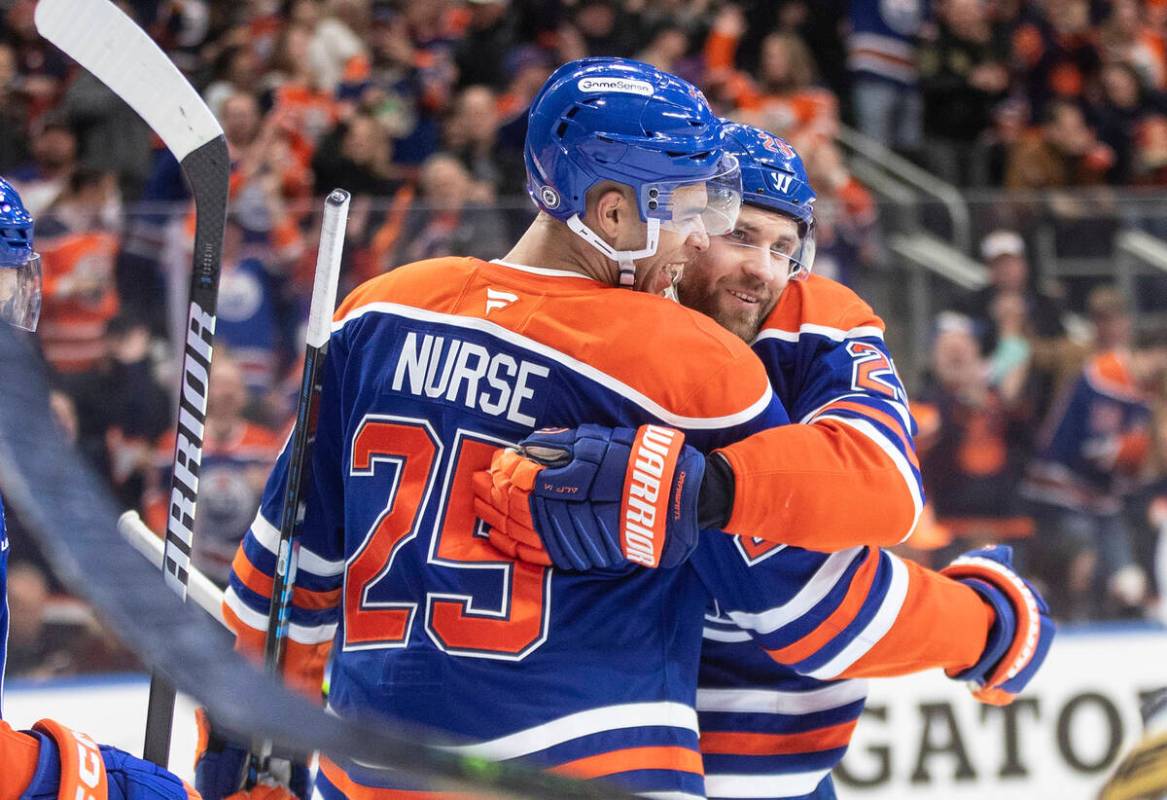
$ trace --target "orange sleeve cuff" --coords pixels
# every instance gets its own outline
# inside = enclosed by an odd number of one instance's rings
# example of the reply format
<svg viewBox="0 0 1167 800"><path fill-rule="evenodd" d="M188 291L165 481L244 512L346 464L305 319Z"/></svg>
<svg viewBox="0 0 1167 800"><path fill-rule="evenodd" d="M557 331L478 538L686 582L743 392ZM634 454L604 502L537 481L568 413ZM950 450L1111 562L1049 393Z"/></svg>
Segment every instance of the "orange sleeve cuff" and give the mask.
<svg viewBox="0 0 1167 800"><path fill-rule="evenodd" d="M888 546L898 544L911 532L916 516L914 502L902 473L875 443L834 419L808 424L793 424L766 430L718 451L728 462L735 476L734 504L726 530L731 533L821 551L831 551L859 545Z"/></svg>
<svg viewBox="0 0 1167 800"><path fill-rule="evenodd" d="M994 618L993 611L972 588L905 559L909 575L908 592L895 621L883 638L839 677L888 677L939 667L955 673L974 665L983 653Z"/></svg>

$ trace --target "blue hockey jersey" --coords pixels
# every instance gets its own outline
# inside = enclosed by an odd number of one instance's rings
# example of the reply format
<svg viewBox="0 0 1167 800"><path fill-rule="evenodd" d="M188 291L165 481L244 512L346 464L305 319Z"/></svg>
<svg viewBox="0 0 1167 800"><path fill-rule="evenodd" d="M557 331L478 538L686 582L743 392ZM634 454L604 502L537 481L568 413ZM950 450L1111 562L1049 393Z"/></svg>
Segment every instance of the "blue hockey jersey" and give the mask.
<svg viewBox="0 0 1167 800"><path fill-rule="evenodd" d="M1038 455L1030 465L1023 491L1030 499L1089 513L1116 514L1121 511L1122 497L1134 488L1133 480L1150 449L1150 409L1147 399L1135 384L1123 353L1109 352L1092 357L1079 377L1053 406L1042 437Z"/></svg>
<svg viewBox="0 0 1167 800"><path fill-rule="evenodd" d="M761 365L748 348L708 319L661 298L608 287L573 273L451 257L399 268L362 286L338 310L326 368L312 465L314 477L300 545L288 656L290 678L318 693L323 653L332 643L329 705L337 714L424 725L460 739L465 752L501 759L518 758L577 777L614 779L629 790L695 798L705 796L694 703L707 586L720 593L718 563L737 551L734 539L722 535L701 548L710 567L584 575L508 561L489 545L471 508L470 476L487 465L494 450L544 426L668 424L685 430L690 443L707 450L787 421ZM245 647L257 647L266 624L286 454L273 471L259 514L235 558L224 612ZM317 787L324 797L394 798L409 785L323 758Z"/></svg>
<svg viewBox="0 0 1167 800"><path fill-rule="evenodd" d="M697 700L709 798L832 798L830 771L842 758L867 696L864 676L899 674L924 668L972 663L980 654L992 616L971 590L887 553L854 543L894 544L911 533L923 506L923 491L912 439L915 429L905 394L883 338L883 323L852 290L814 274L807 281L789 284L754 345L780 398L800 425L784 426L727 449L747 475L767 469L780 480L756 491L755 518L768 520L790 540L839 550L829 554L738 536L738 558L696 558L697 569L721 572L713 580L744 588L739 594L722 594L707 612ZM748 580L729 577L734 570L747 571L773 591L759 597ZM781 501L761 501L765 493ZM742 528L760 524L750 518Z"/></svg>

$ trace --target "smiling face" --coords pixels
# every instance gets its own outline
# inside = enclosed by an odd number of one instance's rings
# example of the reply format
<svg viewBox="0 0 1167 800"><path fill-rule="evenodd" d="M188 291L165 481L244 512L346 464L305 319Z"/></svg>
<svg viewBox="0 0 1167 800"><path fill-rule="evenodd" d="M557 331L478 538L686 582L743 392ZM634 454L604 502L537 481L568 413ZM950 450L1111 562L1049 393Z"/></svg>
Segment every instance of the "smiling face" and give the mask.
<svg viewBox="0 0 1167 800"><path fill-rule="evenodd" d="M742 206L734 231L725 236L713 237L708 247L685 271L677 288L680 302L707 315L746 342L752 342L789 280L790 263L788 256L796 252L800 244L798 223L790 217L751 206Z"/></svg>

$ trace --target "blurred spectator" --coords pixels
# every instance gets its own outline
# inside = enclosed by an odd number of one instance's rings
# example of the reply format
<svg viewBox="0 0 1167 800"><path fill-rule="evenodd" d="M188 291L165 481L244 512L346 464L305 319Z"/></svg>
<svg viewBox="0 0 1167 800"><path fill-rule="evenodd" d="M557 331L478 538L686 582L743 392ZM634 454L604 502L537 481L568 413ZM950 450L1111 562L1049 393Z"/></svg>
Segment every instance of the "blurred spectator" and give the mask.
<svg viewBox="0 0 1167 800"><path fill-rule="evenodd" d="M262 62L249 42L225 48L218 58L218 63L214 66L215 78L203 93L206 103L216 116L222 118L223 114L222 105L232 96L243 94L255 94L261 90Z"/></svg>
<svg viewBox="0 0 1167 800"><path fill-rule="evenodd" d="M757 85L743 83L741 90L734 99L739 110L735 116L743 121L766 129L791 140L801 148L816 138L833 139L838 127L838 106L836 98L829 90L815 85L816 67L809 49L801 39L790 33L773 33L762 40Z"/></svg>
<svg viewBox="0 0 1167 800"><path fill-rule="evenodd" d="M273 66L276 70L268 76L275 84L272 90L272 114L277 125L289 140L292 154L305 166L309 163L317 143L337 121L339 109L330 87L326 88L322 83L323 77L317 73L310 52L314 30L304 23L294 23L284 29Z"/></svg>
<svg viewBox="0 0 1167 800"><path fill-rule="evenodd" d="M483 84L497 90L505 87L509 77L505 70L505 54L509 53L517 43L516 16L510 12L510 0L469 0L469 24L461 40L456 46L454 52L454 61L458 71L457 87L462 88L476 84Z"/></svg>
<svg viewBox="0 0 1167 800"><path fill-rule="evenodd" d="M1027 539L1033 532L1033 520L1024 513L1017 489L1030 453L1032 423L1019 394L1028 362L1018 362L1006 376L995 376L983 353L972 320L949 311L939 316L931 354L931 382L913 403L913 413L920 427L917 444L928 497L938 524L952 540L953 555L992 542ZM942 564L951 559L941 556L936 560Z"/></svg>
<svg viewBox="0 0 1167 800"><path fill-rule="evenodd" d="M78 137L79 164L88 169L115 174L123 198L129 202L139 197L150 173L152 148L152 134L148 125L120 97L85 70L78 70L60 103L60 111Z"/></svg>
<svg viewBox="0 0 1167 800"><path fill-rule="evenodd" d="M1010 151L1005 176L1005 187L1013 189L1027 190L1096 185L1103 183L1107 173L1114 163L1114 153L1104 144L1099 142L1093 130L1087 125L1081 109L1071 102L1058 100L1050 103L1046 109L1040 126L1025 134Z"/></svg>
<svg viewBox="0 0 1167 800"><path fill-rule="evenodd" d="M405 222L402 238L392 258L392 267L428 258L447 255L465 255L488 259L502 256L508 248L507 230L497 211L482 204L481 199L475 196L475 188L470 175L459 160L449 154L437 154L428 159L423 166L419 183L419 193L415 208L411 209Z"/></svg>
<svg viewBox="0 0 1167 800"><path fill-rule="evenodd" d="M1151 337L1133 347L1130 342L1130 320L1118 294L1104 287L1090 295L1091 313L1100 332L1098 349L1090 358L1078 378L1064 391L1044 424L1035 461L1030 465L1022 492L1033 501L1039 536L1034 552L1034 569L1049 583L1053 613L1066 618L1087 618L1136 611L1144 599L1146 574L1134 561L1130 532L1122 513L1125 498L1135 489L1150 449L1150 393L1161 391L1167 370L1167 341Z"/></svg>
<svg viewBox="0 0 1167 800"><path fill-rule="evenodd" d="M641 32L634 16L623 12L621 5L617 0L581 0L576 7L572 20L573 27L582 39L587 56L613 56L630 57L636 50L636 43L641 40Z"/></svg>
<svg viewBox="0 0 1167 800"><path fill-rule="evenodd" d="M499 122L496 99L493 92L486 86L469 86L458 95L445 127L445 151L459 159L475 181L475 196L485 199L521 196L525 189L525 169L519 150L499 147Z"/></svg>
<svg viewBox="0 0 1167 800"><path fill-rule="evenodd" d="M503 121L521 118L525 132L525 113L534 97L551 73L552 65L550 57L545 50L533 45L524 45L512 51L506 58L505 67L509 79L506 88L498 97L498 114Z"/></svg>
<svg viewBox="0 0 1167 800"><path fill-rule="evenodd" d="M1102 69L1100 85L1101 100L1093 106L1092 111L1099 138L1114 153L1115 161L1109 175L1111 183L1130 183L1135 173L1136 149L1142 128L1152 116L1162 117L1167 108L1160 94L1145 89L1138 73L1130 64L1115 61Z"/></svg>
<svg viewBox="0 0 1167 800"><path fill-rule="evenodd" d="M200 476L201 497L194 538L193 560L196 566L221 586L225 586L236 549L256 516L268 474L278 454L281 442L274 432L245 418L244 412L250 402L244 372L229 350L217 348L211 370L207 420ZM163 437L155 452L154 485L145 502L147 520L153 530L165 530L170 476L173 458L174 436L172 432Z"/></svg>
<svg viewBox="0 0 1167 800"><path fill-rule="evenodd" d="M105 328L102 358L87 370L61 378L75 411L74 427L78 448L109 483L122 506L135 507L140 503L152 444L172 423L170 395L157 381L151 353L152 341L146 323L120 315L111 320ZM67 419L68 405L58 410L58 419Z"/></svg>
<svg viewBox="0 0 1167 800"><path fill-rule="evenodd" d="M924 106L925 155L929 168L949 182L964 186L970 183L971 154L976 138L990 125L992 107L1004 97L1009 85L1007 40L995 30L985 12L983 0L941 0L937 4L938 20L936 37L922 43L918 55Z"/></svg>
<svg viewBox="0 0 1167 800"><path fill-rule="evenodd" d="M1006 229L998 229L986 236L981 243L981 256L990 271L988 286L970 295L957 305L957 309L971 318L982 332L989 352L993 350L1000 338L995 310L1000 297L1011 295L1020 296L1024 302L1028 331L1032 337L1041 339L1062 337L1066 334L1062 318L1064 311L1058 299L1039 287L1031 274L1024 240L1017 232Z"/></svg>
<svg viewBox="0 0 1167 800"><path fill-rule="evenodd" d="M29 212L35 219L55 202L67 185L69 178L76 166L77 140L71 128L61 119L55 115L46 115L33 126L31 145L33 160L9 172L10 180L20 193Z"/></svg>
<svg viewBox="0 0 1167 800"><path fill-rule="evenodd" d="M1023 362L1031 362L1025 389L1025 399L1029 406L1029 412L1039 418L1045 414L1056 387L1065 379L1066 373L1076 370L1081 355L1068 341L1063 317L1065 312L1060 299L1042 288L1031 273L1023 238L1013 230L999 229L985 237L981 245L981 255L990 272L988 286L963 298L955 304L955 309L973 320L994 373L1000 376L1010 373L1014 365Z"/></svg>
<svg viewBox="0 0 1167 800"><path fill-rule="evenodd" d="M358 113L341 123L323 139L313 158L312 169L314 176L314 196L324 196L335 187L343 187L356 196L388 197L394 193L398 184L391 176L391 144L388 134L375 118L365 113Z"/></svg>
<svg viewBox="0 0 1167 800"><path fill-rule="evenodd" d="M1047 0L1043 2L1026 4L1026 18L1014 31L1012 45L1014 61L1023 71L1023 83L1030 106L1038 116L1044 115L1051 100L1076 101L1082 98L1089 81L1094 78L1100 66L1100 59L1090 18L1089 0Z"/></svg>
<svg viewBox="0 0 1167 800"><path fill-rule="evenodd" d="M28 134L30 111L28 100L22 89L23 77L19 74L15 51L9 43L0 42L0 171L8 171L25 160L30 146Z"/></svg>
<svg viewBox="0 0 1167 800"><path fill-rule="evenodd" d="M366 45L354 31L367 26L366 11L368 4L355 0L333 0L327 4L322 0L294 0L290 16L294 26L302 26L312 34L307 50L316 86L325 92L334 93L341 81L352 81L367 75L369 64Z"/></svg>
<svg viewBox="0 0 1167 800"><path fill-rule="evenodd" d="M875 263L879 255L877 228L877 209L873 196L847 171L840 149L830 140L821 140L802 151L810 180L817 193L815 209L816 231L816 250L814 268L816 272L854 287L858 285L861 271Z"/></svg>
<svg viewBox="0 0 1167 800"><path fill-rule="evenodd" d="M847 43L853 107L857 126L862 133L906 154L916 154L922 143L923 106L920 93L917 54L918 37L926 14L926 0L905 0L895 3L887 3L880 0L851 0L850 27Z"/></svg>
<svg viewBox="0 0 1167 800"><path fill-rule="evenodd" d="M1167 60L1161 28L1157 31L1145 21L1141 0L1111 0L1109 14L1100 28L1098 39L1103 59L1109 63L1124 63L1134 68L1142 84L1156 90L1167 90Z"/></svg>
<svg viewBox="0 0 1167 800"><path fill-rule="evenodd" d="M51 626L48 620L49 587L47 579L41 570L27 562L16 561L9 566L7 579L9 612L9 623L6 670L8 677L22 677L43 679L76 671L76 661L69 647L74 634L57 626Z"/></svg>
<svg viewBox="0 0 1167 800"><path fill-rule="evenodd" d="M104 328L118 311L119 303L114 282L114 265L118 242L116 235L120 222L120 212L113 175L89 169L78 169L71 175L65 191L38 221L37 238L44 273L43 304L38 334L46 357L55 370L66 375L81 373L95 366L105 353Z"/></svg>
<svg viewBox="0 0 1167 800"><path fill-rule="evenodd" d="M20 76L19 87L22 97L27 100L30 119L34 119L59 101L64 81L69 72L69 62L63 53L39 35L35 26L33 13L35 8L35 0L14 0L5 4L6 14L4 20L11 43L15 50Z"/></svg>
<svg viewBox="0 0 1167 800"><path fill-rule="evenodd" d="M1010 153L1026 133L1029 120L1029 110L1026 103L1016 98L1010 98L993 107L989 126L978 134L971 151L968 172L969 185L977 187L997 187L1004 183Z"/></svg>
<svg viewBox="0 0 1167 800"><path fill-rule="evenodd" d="M216 340L231 350L242 373L252 402L258 404L273 390L279 371L292 360L293 343L299 320L287 301L287 280L265 239L253 240L235 218L229 218L225 231L220 282Z"/></svg>
<svg viewBox="0 0 1167 800"><path fill-rule="evenodd" d="M690 37L687 28L677 19L664 18L652 24L646 39L646 46L635 55L635 59L648 63L696 84L703 78L701 60L689 56L690 46Z"/></svg>

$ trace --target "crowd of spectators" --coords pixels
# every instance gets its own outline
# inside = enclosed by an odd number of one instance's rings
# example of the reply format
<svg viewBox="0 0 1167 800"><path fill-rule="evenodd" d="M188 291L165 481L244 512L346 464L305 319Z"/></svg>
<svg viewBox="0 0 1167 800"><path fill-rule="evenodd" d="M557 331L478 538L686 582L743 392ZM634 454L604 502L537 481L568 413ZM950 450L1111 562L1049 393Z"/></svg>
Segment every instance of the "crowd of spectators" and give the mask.
<svg viewBox="0 0 1167 800"><path fill-rule="evenodd" d="M718 113L786 136L801 153L818 194L816 271L852 284L885 256L876 199L849 169L835 137L843 121L958 186L1041 190L1122 185L1167 186L1167 3L1162 0L559 0L120 0L198 87L225 129L232 165L213 386L196 560L218 580L225 576L232 547L254 514L266 469L289 424L298 378L298 347L312 273L318 199L338 184L353 192L341 292L395 265L436 255L499 256L534 213L525 197L522 149L528 103L557 64L586 55L624 55L648 61L698 84ZM45 267L45 302L38 339L57 380L52 406L62 426L126 506L141 508L159 528L173 441L174 332L180 328L192 231L188 191L176 162L126 104L35 34L32 0L9 0L0 10L0 173L11 179L38 220L37 236ZM1059 300L1038 290L1017 235L1003 232L985 242L994 285L938 319L929 384L920 387L921 444L936 517L930 548L1006 533L1021 542L1061 535L1059 557L1032 560L1068 597L1057 599L1066 616L1137 614L1149 606L1156 584L1131 576L1150 563L1151 533L1167 521L1167 488L1158 503L1154 476L1166 473L1167 432L1155 401L1144 450L1111 460L1110 444L1097 444L1109 492L1127 512L1136 496L1142 509L1120 533L1090 533L1114 522L1105 512L1074 528L1018 490L1035 482L1033 463L1056 463L1041 425L1057 427L1055 399L1109 352L1142 353L1127 333L1108 335L1104 319L1126 314L1112 296L1096 300L1097 341L1069 336ZM57 586L12 518L17 562L11 591L40 612L27 626L63 626L60 637L15 633L14 651L69 642L63 655L20 654L38 675L119 661L118 653L96 654L101 628ZM1142 399L1158 374L1154 347L1129 377ZM1080 591L1099 575L1105 592Z"/></svg>
<svg viewBox="0 0 1167 800"><path fill-rule="evenodd" d="M1022 569L1040 583L1056 617L1072 621L1152 617L1167 622L1167 606L1162 597L1167 581L1167 425L1167 336L1157 327L1137 332L1127 299L1111 284L1097 285L1087 296L1085 318L1075 319L1057 294L1042 287L1031 270L1023 238L1013 230L997 230L983 240L981 253L990 271L990 286L960 299L936 318L927 379L914 394L913 412L919 426L917 442L930 512L908 545L915 555L939 567L966 549L993 542L1012 543Z"/></svg>

